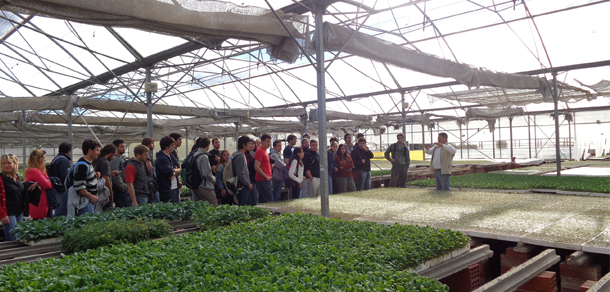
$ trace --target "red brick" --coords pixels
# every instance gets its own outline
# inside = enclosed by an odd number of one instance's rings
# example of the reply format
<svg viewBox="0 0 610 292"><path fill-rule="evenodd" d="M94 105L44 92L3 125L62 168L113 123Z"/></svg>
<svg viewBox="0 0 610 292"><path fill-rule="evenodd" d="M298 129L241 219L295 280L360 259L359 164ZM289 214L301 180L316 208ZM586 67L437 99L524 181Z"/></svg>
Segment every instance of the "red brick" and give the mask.
<svg viewBox="0 0 610 292"><path fill-rule="evenodd" d="M502 266L501 267L501 274L503 274L509 271L512 267Z"/></svg>
<svg viewBox="0 0 610 292"><path fill-rule="evenodd" d="M501 265L503 266L512 267L516 267L522 264L528 260L529 259L525 258L509 256L505 254L501 254Z"/></svg>
<svg viewBox="0 0 610 292"><path fill-rule="evenodd" d="M587 292L591 287L597 283L596 281L587 280L581 287L581 292Z"/></svg>
<svg viewBox="0 0 610 292"><path fill-rule="evenodd" d="M562 287L561 292L580 292L580 290L569 289L567 288L563 288Z"/></svg>
<svg viewBox="0 0 610 292"><path fill-rule="evenodd" d="M583 283L587 280L598 281L601 277L601 265L579 266L566 264L564 261L560 265L560 274L562 278L567 277L584 280Z"/></svg>
<svg viewBox="0 0 610 292"><path fill-rule="evenodd" d="M525 253L514 251L514 247L510 247L506 249L506 255L508 256L527 259L532 258L532 252Z"/></svg>
<svg viewBox="0 0 610 292"><path fill-rule="evenodd" d="M531 280L526 283L518 288L536 291L550 291L553 289L557 290L557 281L556 272L544 271Z"/></svg>
<svg viewBox="0 0 610 292"><path fill-rule="evenodd" d="M520 289L515 290L515 292L558 292L558 288L556 287L550 290L545 290L541 291L537 290L530 290L524 289L518 288Z"/></svg>
<svg viewBox="0 0 610 292"><path fill-rule="evenodd" d="M480 267L479 263L469 267L454 274L439 280L442 283L450 287L450 292L470 292L478 288L482 285L480 277Z"/></svg>

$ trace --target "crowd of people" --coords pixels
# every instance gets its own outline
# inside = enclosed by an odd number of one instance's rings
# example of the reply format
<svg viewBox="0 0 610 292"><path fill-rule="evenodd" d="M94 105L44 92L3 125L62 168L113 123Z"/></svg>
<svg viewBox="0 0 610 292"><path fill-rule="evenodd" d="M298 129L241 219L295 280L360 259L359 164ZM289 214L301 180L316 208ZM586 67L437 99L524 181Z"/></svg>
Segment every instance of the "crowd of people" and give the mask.
<svg viewBox="0 0 610 292"><path fill-rule="evenodd" d="M16 240L9 232L27 215L33 220L59 216L75 216L116 208L128 207L160 202L179 203L183 184L190 190L192 199L196 201L206 201L215 206L222 204L253 205L282 200L320 196L320 179L328 179L328 194L367 190L371 188L371 159L375 156L366 145L364 134L357 134L355 142L351 134L345 134L342 143L335 137L330 139L327 151L328 165L327 178L321 178L319 142L305 133L298 148L296 135L288 135L286 145L282 151L282 140L271 141L271 135L265 134L255 140L246 135L238 138L236 151L220 150L220 139L203 137L197 139L182 163L176 149L182 145L182 134L172 133L158 141L159 149L154 156L155 140L149 137L143 139L140 145L133 148L133 156L127 159L125 140L118 139L103 147L95 140L85 140L81 146L83 156L72 166L72 144L60 143L58 154L46 165L45 151L38 149L33 150L27 160L27 168L23 179L19 177L17 155L7 154L1 155L0 204L0 220L5 230L5 241ZM390 145L385 152L385 158L392 163L390 187L404 187L407 180L407 172L411 161L404 134L398 133L397 142ZM432 155L431 168L437 175L437 189L449 189L450 164L456 149L447 144L447 135L441 132L439 140L433 148L426 147L426 152Z"/></svg>

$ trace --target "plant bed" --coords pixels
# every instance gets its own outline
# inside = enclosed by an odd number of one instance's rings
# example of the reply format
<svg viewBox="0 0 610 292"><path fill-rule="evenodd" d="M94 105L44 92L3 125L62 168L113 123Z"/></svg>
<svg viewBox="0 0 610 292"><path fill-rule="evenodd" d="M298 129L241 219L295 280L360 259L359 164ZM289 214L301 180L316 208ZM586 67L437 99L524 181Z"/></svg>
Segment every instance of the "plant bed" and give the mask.
<svg viewBox="0 0 610 292"><path fill-rule="evenodd" d="M70 218L58 217L51 219L25 221L17 224L13 231L19 241L26 242L37 242L43 239L60 237L68 230L81 227L93 223L109 221L120 219L133 219L150 220L154 219L179 220L191 219L193 212L195 208L207 205L212 207L208 202L199 202L189 201L181 204L162 203L158 204L149 204L141 206L117 209L100 213L86 214L82 216Z"/></svg>
<svg viewBox="0 0 610 292"><path fill-rule="evenodd" d="M502 189L530 189L534 188L543 189L553 189L571 191L606 193L610 193L610 178L598 177L570 177L566 176L558 177L534 176L513 175L507 174L481 173L458 176L451 177L451 187L458 188ZM435 179L425 179L427 180L410 181L406 185L429 187L435 187Z"/></svg>
<svg viewBox="0 0 610 292"><path fill-rule="evenodd" d="M61 240L62 246L62 250L68 253L81 252L92 249L113 244L130 243L135 243L149 239L160 238L172 235L173 229L165 220L150 220L146 221L140 220L130 220L120 219L107 222L98 222L69 230L64 234Z"/></svg>
<svg viewBox="0 0 610 292"><path fill-rule="evenodd" d="M286 214L242 224L238 224L209 231L154 241L144 241L135 245L125 244L69 255L62 259L55 259L36 263L7 266L0 270L0 285L6 289L16 291L45 288L50 291L89 291L93 288L99 291L123 290L142 291L159 290L182 291L431 291L446 292L449 288L435 280L422 277L407 271L429 260L461 248L468 243L468 239L458 232L424 227L395 225L385 226L368 222L348 221L301 214Z"/></svg>

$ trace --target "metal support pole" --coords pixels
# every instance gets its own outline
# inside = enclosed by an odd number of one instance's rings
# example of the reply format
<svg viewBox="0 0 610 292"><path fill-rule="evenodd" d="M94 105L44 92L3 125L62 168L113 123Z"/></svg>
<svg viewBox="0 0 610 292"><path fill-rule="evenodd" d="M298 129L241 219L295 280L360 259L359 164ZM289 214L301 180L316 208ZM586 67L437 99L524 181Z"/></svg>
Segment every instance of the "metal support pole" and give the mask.
<svg viewBox="0 0 610 292"><path fill-rule="evenodd" d="M403 134L407 135L406 134L406 121L405 104L405 92L401 92L401 96L402 116L402 124Z"/></svg>
<svg viewBox="0 0 610 292"><path fill-rule="evenodd" d="M568 149L570 149L570 160L572 160L572 123L569 119L568 122Z"/></svg>
<svg viewBox="0 0 610 292"><path fill-rule="evenodd" d="M509 116L508 118L509 120L510 138L510 156L511 162L514 156L513 149L513 127L512 129L513 116Z"/></svg>
<svg viewBox="0 0 610 292"><path fill-rule="evenodd" d="M534 143L535 157L537 160L538 153L537 148L538 144L537 139L537 132L536 117L534 114L534 121L533 119L534 125Z"/></svg>
<svg viewBox="0 0 610 292"><path fill-rule="evenodd" d="M530 129L530 121L531 119L529 115L527 115L527 139L528 147L530 151L530 159L532 159L532 132Z"/></svg>
<svg viewBox="0 0 610 292"><path fill-rule="evenodd" d="M423 122L422 125L422 144L425 144L425 130Z"/></svg>
<svg viewBox="0 0 610 292"><path fill-rule="evenodd" d="M576 124L576 120L575 118L576 112L573 113L573 118L574 132L574 136L575 146L578 145L577 142L577 137ZM578 157L577 160L579 159Z"/></svg>
<svg viewBox="0 0 610 292"><path fill-rule="evenodd" d="M559 128L558 107L558 101L557 78L557 74L558 73L554 72L552 73L553 79L553 88L554 108L555 128L556 160L556 164L557 176L561 176L561 162L559 142L560 142Z"/></svg>
<svg viewBox="0 0 610 292"><path fill-rule="evenodd" d="M411 126L411 143L409 144L413 144L414 142L413 126L413 124L409 125ZM411 148L410 146L410 149L411 150L414 150L412 149ZM388 140L389 142L389 139Z"/></svg>
<svg viewBox="0 0 610 292"><path fill-rule="evenodd" d="M433 140L434 142L433 129L434 128L430 127L429 127L430 133L431 140L430 138L431 143ZM430 125L432 126L432 124Z"/></svg>
<svg viewBox="0 0 610 292"><path fill-rule="evenodd" d="M67 115L68 121L68 142L72 147L72 149L71 150L74 148L73 139L73 135L72 126L73 122L72 115L72 110L70 110ZM73 154L70 150L71 164L73 161Z"/></svg>
<svg viewBox="0 0 610 292"><path fill-rule="evenodd" d="M146 92L146 96L147 116L147 136L152 138L153 136L153 130L152 111L153 104L152 101L152 93L150 92ZM151 69L152 68L148 67L144 70L146 70L146 82L151 82Z"/></svg>
<svg viewBox="0 0 610 292"><path fill-rule="evenodd" d="M498 139L499 143L498 142L499 157L501 160L502 156L502 147L501 130L501 120L499 117L498 122L498 133L499 131L498 137L499 135Z"/></svg>
<svg viewBox="0 0 610 292"><path fill-rule="evenodd" d="M329 210L328 173L326 130L326 108L325 85L325 75L324 52L322 26L323 28L323 15L326 7L316 7L318 8L315 14L316 42L316 57L317 79L318 114L318 125L320 168L320 178L319 191L321 198L321 216L330 217Z"/></svg>
<svg viewBox="0 0 610 292"><path fill-rule="evenodd" d="M26 126L27 124L26 119L26 115L25 110L22 110L22 125L21 123L22 129L22 136L23 164L23 169L25 170L27 167L26 139Z"/></svg>
<svg viewBox="0 0 610 292"><path fill-rule="evenodd" d="M469 142L470 138L469 133L469 125L467 122L466 127L466 132L467 142L466 140L467 146L467 158L470 159L470 153L469 149L470 151Z"/></svg>
<svg viewBox="0 0 610 292"><path fill-rule="evenodd" d="M463 148L464 144L463 146L462 133L462 126L460 123L459 127L460 143L460 159L463 159Z"/></svg>
<svg viewBox="0 0 610 292"><path fill-rule="evenodd" d="M493 155L492 156L494 160L496 158L495 153L495 131L496 130L492 131L492 151Z"/></svg>
<svg viewBox="0 0 610 292"><path fill-rule="evenodd" d="M188 146L189 135L189 126L187 126L185 130L185 139L186 141L185 142L187 156L190 152L190 148Z"/></svg>

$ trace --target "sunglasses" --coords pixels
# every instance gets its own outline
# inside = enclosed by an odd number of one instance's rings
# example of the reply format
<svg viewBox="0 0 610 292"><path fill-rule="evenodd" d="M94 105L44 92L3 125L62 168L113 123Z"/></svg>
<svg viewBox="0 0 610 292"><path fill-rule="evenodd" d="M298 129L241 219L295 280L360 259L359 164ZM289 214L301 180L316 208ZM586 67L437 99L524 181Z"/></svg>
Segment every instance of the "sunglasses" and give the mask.
<svg viewBox="0 0 610 292"><path fill-rule="evenodd" d="M12 157L17 156L11 153L6 153L8 154L3 154L2 157Z"/></svg>

